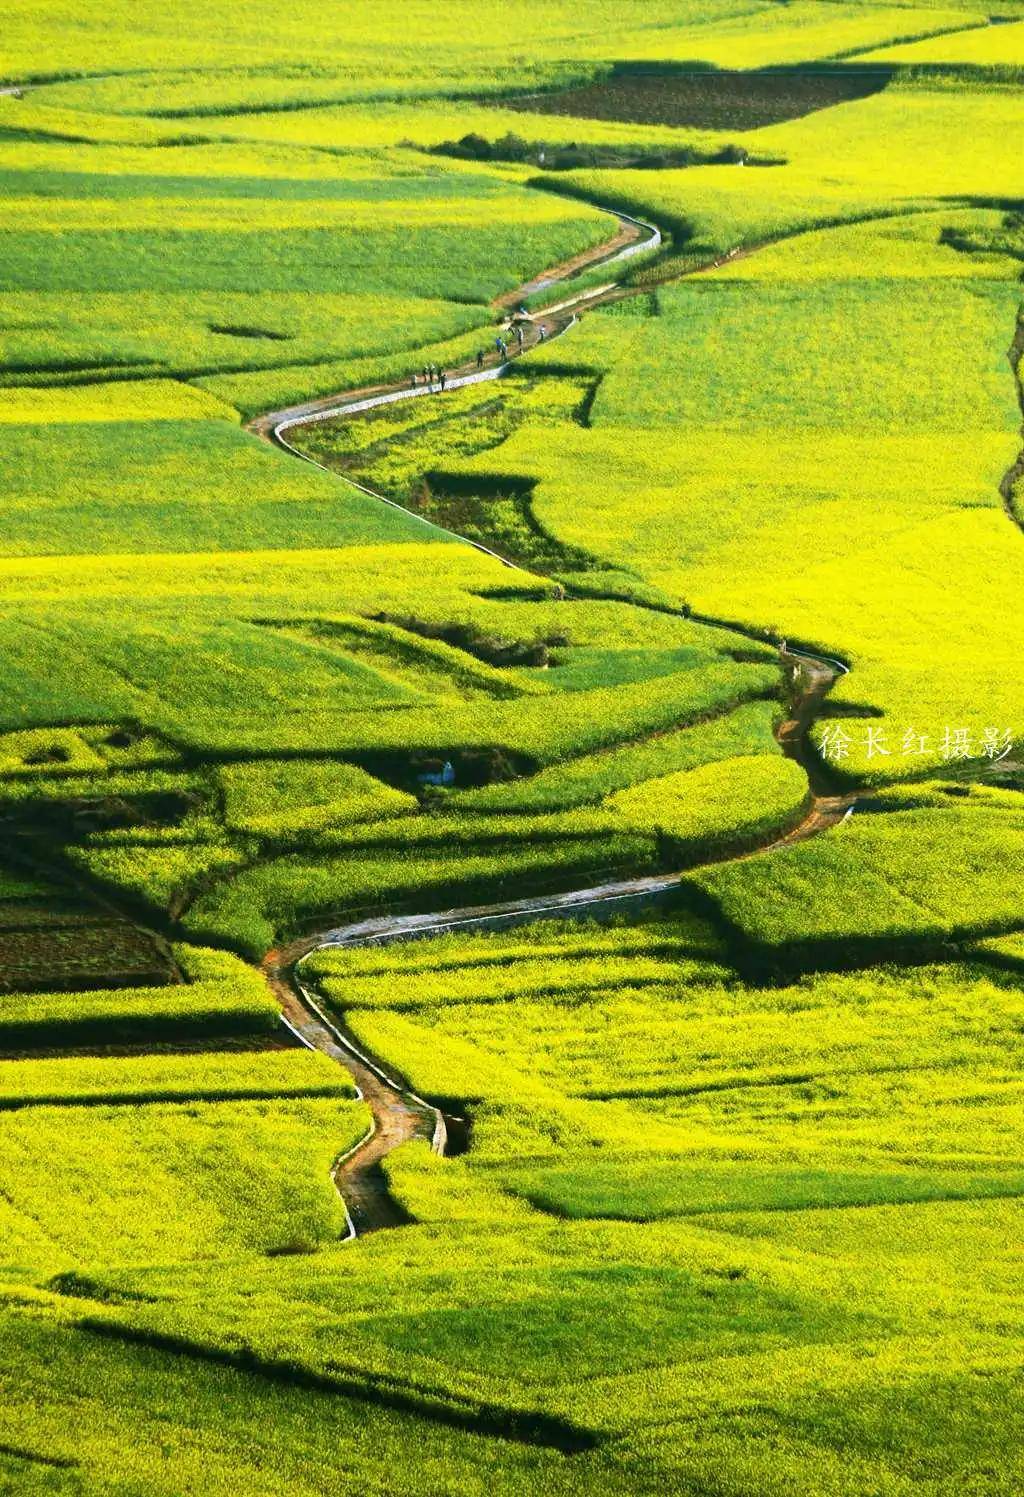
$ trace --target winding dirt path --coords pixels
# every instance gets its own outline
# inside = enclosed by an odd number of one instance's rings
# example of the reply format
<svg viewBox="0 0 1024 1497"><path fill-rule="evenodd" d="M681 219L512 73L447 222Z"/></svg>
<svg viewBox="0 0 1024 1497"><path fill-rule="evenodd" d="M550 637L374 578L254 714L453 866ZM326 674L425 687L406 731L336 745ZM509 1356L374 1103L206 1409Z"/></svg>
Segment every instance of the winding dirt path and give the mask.
<svg viewBox="0 0 1024 1497"><path fill-rule="evenodd" d="M426 1138L438 1152L443 1152L447 1133L441 1112L414 1096L389 1077L357 1048L339 1025L327 1018L302 982L296 964L320 943L316 937L267 954L261 966L265 977L280 1004L285 1024L302 1044L325 1054L348 1070L373 1120L367 1136L334 1164L332 1176L348 1212L350 1236L363 1235L370 1231L403 1224L408 1218L389 1193L381 1162L392 1150L414 1138Z"/></svg>
<svg viewBox="0 0 1024 1497"><path fill-rule="evenodd" d="M351 1236L403 1224L408 1218L389 1193L381 1163L394 1148L415 1138L428 1140L437 1153L445 1154L450 1138L464 1135L464 1120L446 1116L365 1054L337 1020L329 1019L301 977L301 962L314 951L342 947L362 947L424 938L446 932L509 928L541 918L571 918L617 907L645 907L678 888L691 870L603 883L561 893L421 914L379 917L321 931L267 953L261 969L280 1003L284 1022L303 1044L321 1051L347 1068L374 1119L368 1136L336 1164L332 1176L348 1210ZM829 689L845 668L840 663L783 647L779 659L795 678L790 716L776 730L783 751L807 769L811 791L811 803L796 826L753 850L720 860L742 861L823 832L851 815L857 793L836 791L809 745L808 732Z"/></svg>
<svg viewBox="0 0 1024 1497"><path fill-rule="evenodd" d="M382 944L425 937L454 929L503 928L544 916L569 918L614 905L646 905L680 886L689 871L610 882L561 893L419 915L388 916L324 930L267 953L261 968L281 1006L283 1021L301 1043L323 1052L347 1068L374 1119L368 1137L335 1164L333 1177L348 1210L351 1236L402 1224L407 1218L388 1190L382 1162L392 1150L414 1138L427 1139L440 1154L464 1121L446 1117L362 1051L337 1020L328 1018L301 978L301 962L316 949ZM810 803L797 825L753 850L722 859L729 862L752 857L825 831L850 815L857 795L836 788L810 745L809 732L833 683L847 668L842 662L774 640L790 690L790 714L776 731L783 753L800 764L808 776ZM359 389L267 413L251 422L248 429L368 495L534 578L535 574L475 541L442 527L301 452L286 439L290 429L442 392L419 383ZM535 290L662 243L658 229L616 213L620 228L614 239L512 291L494 303L496 309L511 307ZM575 324L582 309L644 292L613 281L538 311L529 322L521 352L563 335ZM503 377L513 360L490 354L481 369L475 363L450 372L446 390ZM706 626L766 639L723 620L691 615ZM735 256L731 251L700 269L712 270Z"/></svg>
<svg viewBox="0 0 1024 1497"><path fill-rule="evenodd" d="M499 318L493 327L480 327L479 334L484 353L482 367L474 361L449 369L445 388L450 389L501 377L524 352L565 331L576 319L576 308L586 304L594 305L620 291L617 281L586 290L554 307L540 308L523 322L524 340L521 350L515 338L510 338L509 357L502 356L495 347L496 330L508 319L510 312L536 292L575 278L601 265L612 265L640 253L656 250L663 242L661 232L656 226L603 207L600 211L615 219L619 228L611 238L499 296L490 305ZM246 429L293 451L281 435L290 428L398 401L439 393L436 384L411 386L408 379L404 384L382 383L324 396L259 415L248 423ZM425 350L409 350L410 375Z"/></svg>

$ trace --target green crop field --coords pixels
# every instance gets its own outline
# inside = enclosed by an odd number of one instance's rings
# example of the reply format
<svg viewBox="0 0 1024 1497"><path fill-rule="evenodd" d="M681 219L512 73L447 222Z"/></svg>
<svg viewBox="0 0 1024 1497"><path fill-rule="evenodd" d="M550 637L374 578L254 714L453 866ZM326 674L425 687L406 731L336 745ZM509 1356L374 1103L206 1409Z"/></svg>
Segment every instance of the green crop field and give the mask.
<svg viewBox="0 0 1024 1497"><path fill-rule="evenodd" d="M696 0L294 4L12 0L0 36L0 1492L101 1497L678 1493L704 1497L1013 1497L1024 1488L1020 1226L1024 1184L1024 683L1017 637L1024 584L1023 0L990 10L929 0Z"/></svg>

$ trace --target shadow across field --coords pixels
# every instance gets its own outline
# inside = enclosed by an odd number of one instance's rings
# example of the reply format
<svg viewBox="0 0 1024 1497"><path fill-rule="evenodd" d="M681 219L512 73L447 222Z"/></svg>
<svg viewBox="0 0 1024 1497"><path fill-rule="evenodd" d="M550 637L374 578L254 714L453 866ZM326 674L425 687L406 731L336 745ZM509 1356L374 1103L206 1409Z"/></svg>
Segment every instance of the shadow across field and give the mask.
<svg viewBox="0 0 1024 1497"><path fill-rule="evenodd" d="M232 1350L197 1343L186 1337L86 1317L78 1323L81 1329L100 1337L232 1368L279 1384L336 1395L459 1431L526 1445L552 1449L568 1455L596 1448L600 1439L596 1433L557 1416L474 1401L452 1394L443 1400L431 1389L419 1387L358 1368L344 1368L322 1373L292 1361L265 1359L246 1346Z"/></svg>

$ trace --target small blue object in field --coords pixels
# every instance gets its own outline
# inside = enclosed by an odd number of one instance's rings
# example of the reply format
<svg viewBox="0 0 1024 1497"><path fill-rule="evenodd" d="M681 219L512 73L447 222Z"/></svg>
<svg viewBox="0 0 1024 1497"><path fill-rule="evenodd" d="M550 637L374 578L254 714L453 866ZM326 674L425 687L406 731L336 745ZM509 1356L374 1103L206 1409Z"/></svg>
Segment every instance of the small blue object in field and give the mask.
<svg viewBox="0 0 1024 1497"><path fill-rule="evenodd" d="M451 761L445 761L442 769L437 772L426 772L417 776L418 782L422 784L449 787L455 783L455 771Z"/></svg>

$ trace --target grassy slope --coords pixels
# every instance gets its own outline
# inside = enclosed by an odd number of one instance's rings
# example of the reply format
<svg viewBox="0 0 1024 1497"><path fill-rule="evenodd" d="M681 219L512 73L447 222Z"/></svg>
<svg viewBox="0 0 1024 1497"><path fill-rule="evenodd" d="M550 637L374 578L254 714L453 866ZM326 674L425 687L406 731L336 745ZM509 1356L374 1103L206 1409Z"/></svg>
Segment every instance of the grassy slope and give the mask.
<svg viewBox="0 0 1024 1497"><path fill-rule="evenodd" d="M19 1490L389 1491L487 1491L678 1490L1007 1494L1020 1488L1017 1418L1020 1138L1017 792L948 797L941 782L813 844L696 876L689 897L711 915L614 930L549 930L330 959L323 980L359 1035L429 1094L472 1102L474 1150L461 1162L406 1149L390 1163L392 1188L420 1224L350 1246L326 1170L366 1117L351 1101L319 1097L313 1061L229 1050L260 1035L268 1008L253 979L180 953L190 986L47 992L83 917L66 884L5 876L0 913L29 949L38 992L4 999L7 1031L45 1053L3 1062L5 1186L1 1479ZM2 810L14 846L86 877L150 920L262 950L280 930L348 903L420 904L655 859L650 803L658 784L711 786L678 823L706 840L743 824L752 784L788 795L771 735L773 667L729 656L750 642L623 602L567 601L463 548L254 443L236 415L393 373L426 341L443 363L476 346L490 295L607 231L586 207L523 189L524 172L429 163L396 143L523 128L526 117L436 95L567 82L616 57L767 63L811 60L982 21L949 8L646 6L642 24L616 6L465 6L266 14L206 7L204 32L174 12L74 3L59 15L20 5L5 20L0 73L111 72L0 103L0 164L11 212L0 243L5 507ZM711 250L804 231L772 250L579 329L548 357L574 366L481 419L500 445L478 455L466 414L362 459L403 493L424 467L536 478L535 511L559 539L598 553L605 585L826 642L855 660L842 695L922 732L950 719L1020 728L1005 617L1019 590L1019 543L995 495L1019 422L1006 366L1020 261L957 251L938 236L1001 237L1001 211L944 200L1016 194L1015 97L972 85L906 86L749 137L786 167L581 175L573 184L599 201L633 203ZM549 671L501 667L363 615L377 611L552 651ZM1015 63L1016 28L983 28L909 47L907 61ZM545 139L707 144L700 131L529 119ZM461 789L429 818L410 804L417 754L457 757ZM210 1054L57 1058L76 1044L138 1046L140 1015ZM472 788L497 751L531 777ZM820 226L909 210L864 228ZM857 961L917 962L836 975ZM385 47L392 99L377 102ZM587 425L578 398L600 376Z"/></svg>
<svg viewBox="0 0 1024 1497"><path fill-rule="evenodd" d="M922 767L900 753L908 728L929 738L925 758L935 762L945 727L968 726L977 753L987 725L1023 733L1005 619L1021 583L1022 541L1001 510L999 483L1016 453L1019 412L1005 359L1019 300L1016 262L995 256L974 257L938 245L941 229L985 224L987 216L930 214L879 227L825 230L789 241L709 278L659 292L659 317L637 324L631 338L608 338L593 321L577 342L578 358L605 372L588 432L568 432L556 449L520 434L505 461L541 478L536 498L541 519L571 542L587 542L610 561L635 567L656 585L706 611L817 642L849 659L855 668L834 695L884 716L891 758L869 764L855 724L850 767L892 774ZM646 436L640 523L622 508L623 487L633 483L636 430ZM771 433L776 457L766 466L762 452Z"/></svg>
<svg viewBox="0 0 1024 1497"><path fill-rule="evenodd" d="M225 1324L259 1366L284 1357L311 1371L327 1372L342 1342L349 1378L388 1377L477 1405L488 1401L602 1431L611 1443L563 1468L550 1452L533 1452L547 1483L622 1481L633 1491L702 1478L711 1461L725 1491L760 1490L783 1477L799 1492L938 1491L976 1478L986 1450L1020 1405L1010 1377L1018 1354L1019 1318L1012 1306L1015 1255L1006 1245L1020 1212L1019 986L984 963L820 976L783 989L739 984L706 925L680 917L609 929L557 926L316 958L321 980L364 1042L380 1044L418 1084L439 1094L455 1080L474 1120L474 1148L464 1160L440 1162L423 1150L403 1151L388 1167L395 1191L421 1224L345 1251L280 1267L102 1273L78 1285L107 1300L100 1313L114 1334L176 1335L197 1346L223 1345ZM500 1491L514 1486L513 1452L479 1442L476 1459L450 1476L456 1490L472 1490L480 1460ZM403 1437L423 1444L408 1479L446 1448L444 1434L409 1421ZM982 1474L981 1491L1010 1492L1020 1473L1009 1451L999 1473Z"/></svg>

